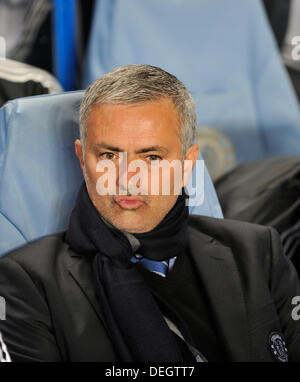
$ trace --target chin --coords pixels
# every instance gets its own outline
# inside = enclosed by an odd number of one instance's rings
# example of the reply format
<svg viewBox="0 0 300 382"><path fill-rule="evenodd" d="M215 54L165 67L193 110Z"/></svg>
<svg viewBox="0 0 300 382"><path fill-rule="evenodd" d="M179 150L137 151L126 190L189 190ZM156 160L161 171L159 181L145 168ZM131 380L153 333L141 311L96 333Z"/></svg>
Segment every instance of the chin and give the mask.
<svg viewBox="0 0 300 382"><path fill-rule="evenodd" d="M133 214L133 211L130 212L130 215L126 210L126 213L120 213L108 216L103 216L106 220L119 230L123 230L129 233L143 233L148 232L152 230L160 223L161 219L157 219L158 216L155 216L156 218L150 216L150 217L146 215L142 216L138 214Z"/></svg>
<svg viewBox="0 0 300 382"><path fill-rule="evenodd" d="M154 228L140 227L130 227L128 228L123 228L123 230L129 233L134 234L145 233L150 231Z"/></svg>
<svg viewBox="0 0 300 382"><path fill-rule="evenodd" d="M137 222L136 222L132 224L131 223L122 221L123 222L117 222L113 224L115 227L121 230L123 230L130 233L141 233L146 232L151 230L153 228L145 226L145 224L137 224Z"/></svg>

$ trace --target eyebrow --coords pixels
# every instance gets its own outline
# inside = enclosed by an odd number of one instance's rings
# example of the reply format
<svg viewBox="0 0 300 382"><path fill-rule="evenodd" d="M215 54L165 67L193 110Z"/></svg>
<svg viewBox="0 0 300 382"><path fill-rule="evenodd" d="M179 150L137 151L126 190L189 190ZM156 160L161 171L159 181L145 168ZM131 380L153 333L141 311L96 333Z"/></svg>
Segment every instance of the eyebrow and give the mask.
<svg viewBox="0 0 300 382"><path fill-rule="evenodd" d="M162 146L149 146L135 151L135 154L138 154L150 152L165 152L165 153L169 152L169 150ZM94 145L95 149L105 149L116 152L125 152L127 151L119 147L108 145L110 144L102 143L101 143Z"/></svg>

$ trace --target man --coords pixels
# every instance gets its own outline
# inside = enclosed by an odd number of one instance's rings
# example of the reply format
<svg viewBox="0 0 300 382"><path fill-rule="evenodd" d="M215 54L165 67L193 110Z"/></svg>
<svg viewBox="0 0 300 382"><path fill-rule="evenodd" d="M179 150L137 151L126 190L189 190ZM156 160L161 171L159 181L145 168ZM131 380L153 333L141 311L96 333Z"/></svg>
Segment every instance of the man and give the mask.
<svg viewBox="0 0 300 382"><path fill-rule="evenodd" d="M279 47L281 51L282 58L287 70L299 100L300 102L300 63L299 54L300 18L300 2L297 0L263 0L264 4L275 36Z"/></svg>
<svg viewBox="0 0 300 382"><path fill-rule="evenodd" d="M13 252L0 260L0 294L6 300L6 320L0 321L0 327L12 361L264 361L300 361L300 324L292 302L300 293L300 289L295 269L283 254L278 236L271 228L235 221L188 215L184 189L191 167L197 161L198 147L193 142L196 124L196 117L193 99L183 84L174 76L158 68L145 65L133 65L120 68L102 77L88 88L80 108L80 140L75 141L75 149L82 168L85 180L72 213L68 230L41 239ZM167 179L164 175L164 165L174 163ZM170 186L170 193L163 192L166 185Z"/></svg>
<svg viewBox="0 0 300 382"><path fill-rule="evenodd" d="M56 79L49 73L36 67L9 59L1 59L1 45L0 47L0 107L10 100L18 98L44 94L57 93L61 92L62 88Z"/></svg>

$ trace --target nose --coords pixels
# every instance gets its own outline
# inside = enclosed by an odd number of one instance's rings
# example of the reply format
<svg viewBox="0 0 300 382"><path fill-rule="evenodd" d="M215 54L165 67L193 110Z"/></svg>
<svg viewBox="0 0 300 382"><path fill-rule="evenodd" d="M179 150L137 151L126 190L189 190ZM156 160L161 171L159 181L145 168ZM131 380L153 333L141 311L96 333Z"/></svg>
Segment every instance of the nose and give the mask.
<svg viewBox="0 0 300 382"><path fill-rule="evenodd" d="M117 178L116 176L117 182L117 186L119 189L119 194L122 195L126 195L128 192L128 186L130 182L130 180L136 173L136 171L129 171L131 162L128 161L128 157L126 152L124 153L120 153L120 155L118 165Z"/></svg>
<svg viewBox="0 0 300 382"><path fill-rule="evenodd" d="M141 160L133 159L129 161L120 160L119 167L117 177L117 184L118 190L120 195L132 194L133 195L146 192L148 185L148 168L146 163Z"/></svg>
<svg viewBox="0 0 300 382"><path fill-rule="evenodd" d="M128 170L128 166L125 167L127 168L119 168L119 173L117 176L117 185L122 193L120 194L125 194L125 190L127 194L127 192L130 184L130 181L137 172L129 171Z"/></svg>

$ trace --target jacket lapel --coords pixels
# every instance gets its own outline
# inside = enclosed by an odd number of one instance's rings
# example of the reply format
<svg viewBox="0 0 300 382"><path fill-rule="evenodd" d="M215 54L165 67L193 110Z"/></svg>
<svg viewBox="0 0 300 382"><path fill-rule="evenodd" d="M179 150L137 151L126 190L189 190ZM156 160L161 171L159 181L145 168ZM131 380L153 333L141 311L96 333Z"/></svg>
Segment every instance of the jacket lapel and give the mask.
<svg viewBox="0 0 300 382"><path fill-rule="evenodd" d="M87 257L73 254L69 258L68 265L68 269L71 276L85 295L88 300L95 311L98 317L106 329L109 334L109 331L107 326L99 303L95 291L96 289L93 283L94 277L92 273L92 267L89 261L85 258Z"/></svg>
<svg viewBox="0 0 300 382"><path fill-rule="evenodd" d="M250 361L250 355L249 332L247 321L246 306L238 270L231 249L216 241L212 238L203 234L189 226L190 253L196 273L203 285L206 293L210 302L210 306L216 326L230 361Z"/></svg>

